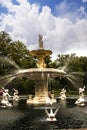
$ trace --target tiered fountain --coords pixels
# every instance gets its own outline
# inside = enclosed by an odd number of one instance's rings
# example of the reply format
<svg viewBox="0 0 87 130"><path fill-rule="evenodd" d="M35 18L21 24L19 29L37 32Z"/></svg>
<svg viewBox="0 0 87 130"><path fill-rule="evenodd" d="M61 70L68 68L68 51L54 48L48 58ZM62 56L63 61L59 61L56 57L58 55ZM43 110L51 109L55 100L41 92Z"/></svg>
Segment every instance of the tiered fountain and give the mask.
<svg viewBox="0 0 87 130"><path fill-rule="evenodd" d="M29 99L28 98L27 103L50 103L50 99L48 95L48 79L51 78L60 77L64 75L66 73L62 70L61 70L50 68L45 68L46 66L44 60L44 58L47 56L49 56L53 53L51 52L53 51L44 49L43 44L43 39L42 41L43 36L41 35L39 35L39 48L38 50L34 50L30 51L30 53L32 56L36 56L38 61L37 63L37 67L39 68L35 68L23 70L18 71L17 74L18 77L26 77L35 81L35 97L33 99ZM53 102L55 102L55 99L53 99Z"/></svg>

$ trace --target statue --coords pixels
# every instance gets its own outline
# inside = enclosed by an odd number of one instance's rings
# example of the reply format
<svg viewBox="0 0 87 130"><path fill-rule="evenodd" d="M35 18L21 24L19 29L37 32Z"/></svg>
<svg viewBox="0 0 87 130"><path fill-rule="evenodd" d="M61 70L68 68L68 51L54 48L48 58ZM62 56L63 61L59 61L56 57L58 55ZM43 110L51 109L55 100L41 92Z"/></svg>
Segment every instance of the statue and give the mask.
<svg viewBox="0 0 87 130"><path fill-rule="evenodd" d="M50 100L50 102L52 102L56 103L56 99L54 97L54 93L52 92L48 92L48 96Z"/></svg>
<svg viewBox="0 0 87 130"><path fill-rule="evenodd" d="M79 94L80 96L84 96L85 86L82 87L84 88L79 88Z"/></svg>
<svg viewBox="0 0 87 130"><path fill-rule="evenodd" d="M9 90L7 89L2 88L3 92L1 103L1 107L6 108L7 107L11 107L12 105L9 101L9 97L11 97L9 94Z"/></svg>
<svg viewBox="0 0 87 130"><path fill-rule="evenodd" d="M43 49L43 41L42 40L43 36L41 35L39 35L39 49Z"/></svg>
<svg viewBox="0 0 87 130"><path fill-rule="evenodd" d="M14 89L13 99L14 101L18 101L19 99L18 92L19 91L14 88L13 91Z"/></svg>
<svg viewBox="0 0 87 130"><path fill-rule="evenodd" d="M77 104L79 106L85 106L85 102L84 104L85 101L84 96L85 86L82 87L84 88L79 88L79 97L76 101L75 104Z"/></svg>
<svg viewBox="0 0 87 130"><path fill-rule="evenodd" d="M45 109L45 111L47 115L48 116L47 121L56 121L57 119L55 117L59 109L59 107L56 108L55 112L53 112L52 106L52 102L50 102L51 106L50 108L50 112L49 113L47 109Z"/></svg>
<svg viewBox="0 0 87 130"><path fill-rule="evenodd" d="M60 98L61 100L65 100L66 98L66 94L65 96L66 91L67 90L63 88L60 93Z"/></svg>

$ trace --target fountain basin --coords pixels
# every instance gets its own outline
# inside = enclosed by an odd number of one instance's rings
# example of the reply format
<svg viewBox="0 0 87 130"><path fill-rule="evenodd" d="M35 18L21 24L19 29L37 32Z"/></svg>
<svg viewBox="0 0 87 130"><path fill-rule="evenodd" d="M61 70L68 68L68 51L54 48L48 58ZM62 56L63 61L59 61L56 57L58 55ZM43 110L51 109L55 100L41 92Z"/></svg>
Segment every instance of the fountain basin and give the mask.
<svg viewBox="0 0 87 130"><path fill-rule="evenodd" d="M50 99L48 95L48 82L49 78L53 78L60 77L66 74L67 73L62 70L55 69L51 68L32 68L34 69L30 69L20 70L16 73L17 77L21 78L24 77L31 79L35 81L35 96L31 101L30 99L26 102L29 103L41 103L39 104L44 103L50 103ZM53 98L53 102L56 102L55 98L54 100Z"/></svg>
<svg viewBox="0 0 87 130"><path fill-rule="evenodd" d="M33 69L29 69L19 70L16 74L17 77L26 77L33 80L37 80L46 79L47 81L47 78L53 78L60 77L66 74L67 73L63 70L61 70L50 68L31 68Z"/></svg>

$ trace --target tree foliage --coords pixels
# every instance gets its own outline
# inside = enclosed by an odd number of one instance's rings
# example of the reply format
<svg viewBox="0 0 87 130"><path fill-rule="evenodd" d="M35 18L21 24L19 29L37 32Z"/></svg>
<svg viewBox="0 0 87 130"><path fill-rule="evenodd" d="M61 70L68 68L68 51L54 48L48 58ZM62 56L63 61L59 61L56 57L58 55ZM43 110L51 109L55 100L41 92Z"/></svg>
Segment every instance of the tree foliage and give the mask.
<svg viewBox="0 0 87 130"><path fill-rule="evenodd" d="M13 43L10 45L10 55L9 55L12 60L13 58L13 62L14 60L16 64L21 68L26 68L24 69L31 68L32 68L36 66L36 65L35 61L33 57L29 55L29 51L25 45L21 42L19 41L17 41Z"/></svg>
<svg viewBox="0 0 87 130"><path fill-rule="evenodd" d="M35 94L34 91L35 93L34 88L35 90L34 86L35 84L33 80L30 80L25 77L21 77L23 78L18 78L14 79L11 83L7 84L6 87L7 88L10 90L11 93L13 89L14 88L18 90L20 95L33 94L34 95Z"/></svg>
<svg viewBox="0 0 87 130"><path fill-rule="evenodd" d="M25 45L23 45L25 44L19 41L15 41L13 42L10 37L9 34L5 33L7 32L2 31L1 33L0 31L0 56L3 57L3 61L5 57L8 57L9 58L8 63L11 59L14 63L15 61L15 64L19 66L19 68L31 68L36 67L36 63L34 59L30 54L29 56L29 51ZM1 70L2 69L4 68L2 67L5 66L6 66L7 62L5 62L5 65L4 65L0 65L1 66L2 66ZM1 72L4 73L3 71Z"/></svg>
<svg viewBox="0 0 87 130"><path fill-rule="evenodd" d="M19 69L19 67L15 64L16 63L7 57L0 57L0 75L4 75L12 73L17 69Z"/></svg>
<svg viewBox="0 0 87 130"><path fill-rule="evenodd" d="M9 34L5 33L7 32L1 31L0 34L0 56L8 56L9 54L9 47L12 42L11 38L10 38Z"/></svg>

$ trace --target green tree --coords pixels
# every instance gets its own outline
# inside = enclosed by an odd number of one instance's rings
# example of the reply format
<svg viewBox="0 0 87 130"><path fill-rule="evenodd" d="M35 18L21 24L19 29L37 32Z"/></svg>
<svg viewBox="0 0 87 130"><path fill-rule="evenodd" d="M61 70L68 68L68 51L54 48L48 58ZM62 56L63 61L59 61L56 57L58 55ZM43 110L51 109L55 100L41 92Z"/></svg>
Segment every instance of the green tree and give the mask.
<svg viewBox="0 0 87 130"><path fill-rule="evenodd" d="M66 66L69 61L69 59L70 55L66 54L67 55L61 54L63 55L58 54L58 58L55 60L53 64L55 64L56 68L60 68L61 69L65 66Z"/></svg>
<svg viewBox="0 0 87 130"><path fill-rule="evenodd" d="M20 68L32 68L36 66L36 63L33 57L29 55L29 51L25 45L21 42L19 41L17 41L11 44L10 45L10 54L9 54L11 59L14 61L15 61L16 64L19 65Z"/></svg>
<svg viewBox="0 0 87 130"><path fill-rule="evenodd" d="M86 56L82 56L79 58L81 63L82 69L83 72L87 72L87 57Z"/></svg>
<svg viewBox="0 0 87 130"><path fill-rule="evenodd" d="M6 56L6 58L9 54L9 47L12 42L11 38L10 38L9 34L5 33L7 32L1 31L0 34L0 56Z"/></svg>
<svg viewBox="0 0 87 130"><path fill-rule="evenodd" d="M0 75L4 75L13 73L16 69L19 69L19 67L15 64L16 63L7 57L0 57Z"/></svg>
<svg viewBox="0 0 87 130"><path fill-rule="evenodd" d="M12 81L14 82L10 82L10 83L6 85L6 88L9 88L10 91L14 89L13 88L17 89L18 90L20 95L31 94L35 95L33 94L35 94L35 90L34 85L35 85L34 81L26 78L27 77L23 77L21 78L17 78Z"/></svg>
<svg viewBox="0 0 87 130"><path fill-rule="evenodd" d="M46 68L50 68L51 66L52 60L51 62L51 58L52 57L48 56L44 58L45 64L46 64Z"/></svg>
<svg viewBox="0 0 87 130"><path fill-rule="evenodd" d="M67 54L65 55L61 54L63 55L58 55L58 57L55 61L57 68L59 68L63 69L68 72L72 72L75 71L73 72L81 71L82 73L82 63L81 59L77 56L75 55L77 54L73 53L69 55Z"/></svg>
<svg viewBox="0 0 87 130"><path fill-rule="evenodd" d="M68 71L73 72L82 72L82 66L80 58L77 56L71 56L71 58L67 66L68 67Z"/></svg>
<svg viewBox="0 0 87 130"><path fill-rule="evenodd" d="M9 58L10 52L10 46L12 43L12 41L9 35L9 33L8 35L5 31L1 31L0 34L0 75L4 75L12 73L15 69L18 69L18 67L13 60Z"/></svg>
<svg viewBox="0 0 87 130"><path fill-rule="evenodd" d="M13 61L21 68L31 68L36 67L36 62L34 58L29 54L29 49L28 51L27 47L24 45L25 44L20 41L15 41L14 43L10 37L10 35L3 31L1 31L0 34L0 56L4 57L3 58L7 57Z"/></svg>

